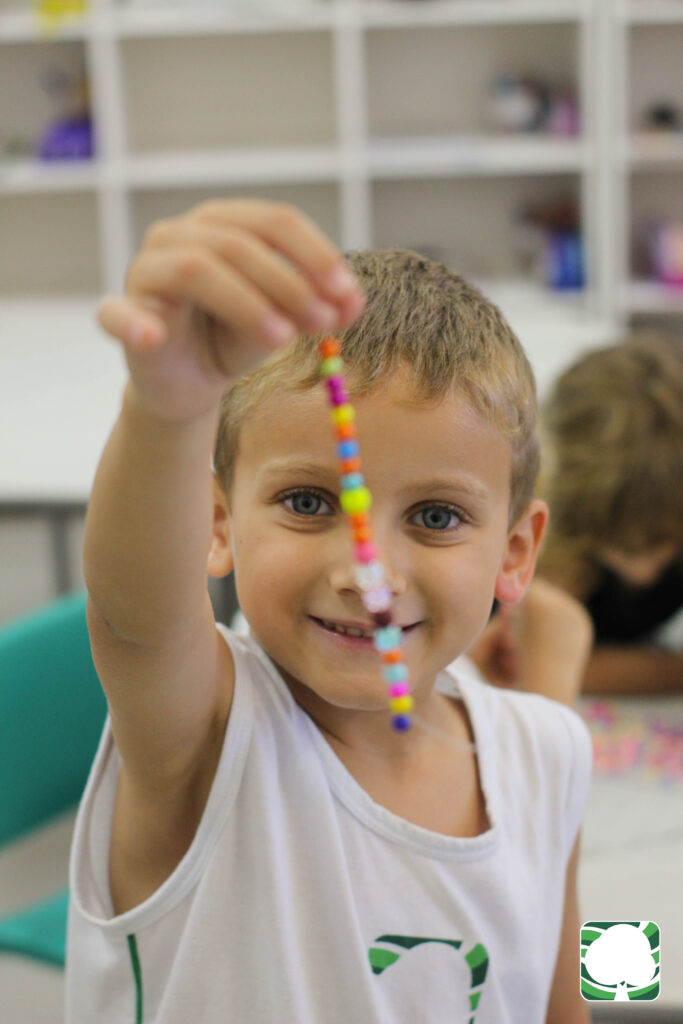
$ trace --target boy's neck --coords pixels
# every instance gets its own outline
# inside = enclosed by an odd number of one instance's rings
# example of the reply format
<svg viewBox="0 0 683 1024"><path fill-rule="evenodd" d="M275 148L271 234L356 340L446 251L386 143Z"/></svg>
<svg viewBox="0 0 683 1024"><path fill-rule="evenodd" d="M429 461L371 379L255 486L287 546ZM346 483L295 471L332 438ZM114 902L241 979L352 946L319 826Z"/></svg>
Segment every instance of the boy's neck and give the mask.
<svg viewBox="0 0 683 1024"><path fill-rule="evenodd" d="M368 772L389 770L394 776L413 772L442 758L451 758L455 754L469 758L473 755L470 747L474 740L468 716L463 704L432 690L425 698L416 701L411 729L399 733L391 727L390 712L350 712L334 708L331 713L303 706L318 729L346 766L364 767Z"/></svg>

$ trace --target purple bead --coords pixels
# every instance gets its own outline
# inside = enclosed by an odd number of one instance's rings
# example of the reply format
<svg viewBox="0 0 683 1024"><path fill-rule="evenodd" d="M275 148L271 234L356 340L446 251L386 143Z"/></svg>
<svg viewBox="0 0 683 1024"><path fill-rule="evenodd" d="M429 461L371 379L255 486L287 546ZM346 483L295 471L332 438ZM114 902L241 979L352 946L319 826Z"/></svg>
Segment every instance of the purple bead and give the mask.
<svg viewBox="0 0 683 1024"><path fill-rule="evenodd" d="M410 728L411 724L410 718L406 715L396 715L392 720L392 724L395 730L400 731L405 731Z"/></svg>
<svg viewBox="0 0 683 1024"><path fill-rule="evenodd" d="M336 405L345 404L349 402L349 397L345 389L343 377L333 377L327 379L326 383L331 400Z"/></svg>

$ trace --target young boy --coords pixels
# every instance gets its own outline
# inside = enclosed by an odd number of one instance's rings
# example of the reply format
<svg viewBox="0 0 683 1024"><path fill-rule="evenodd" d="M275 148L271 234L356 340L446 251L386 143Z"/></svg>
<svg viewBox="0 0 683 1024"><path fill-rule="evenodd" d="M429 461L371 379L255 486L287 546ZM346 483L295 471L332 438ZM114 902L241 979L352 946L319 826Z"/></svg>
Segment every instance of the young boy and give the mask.
<svg viewBox="0 0 683 1024"><path fill-rule="evenodd" d="M579 994L578 835L592 762L589 734L574 712L535 694L503 692L444 670L484 627L493 601L518 602L530 582L548 512L532 495L538 462L533 377L521 348L495 307L449 269L408 252L356 254L349 265L302 213L277 203L211 202L152 228L130 269L124 296L104 302L100 322L123 345L130 374L119 417L102 457L89 506L84 552L91 648L111 710L76 825L72 858L67 977L67 1022L366 1024L440 1022L585 1024L589 1019ZM339 333L372 507L373 533L394 597L415 704L412 729L393 732L379 657L370 641L341 634L350 627L372 628L354 576L348 525L339 507L337 462L314 333ZM239 602L252 630L246 638L214 623L206 585L206 569L217 578L234 570Z"/></svg>
<svg viewBox="0 0 683 1024"><path fill-rule="evenodd" d="M583 681L583 693L649 693L683 691L683 351L666 338L652 333L638 333L582 356L559 377L543 410L547 447L542 487L551 509L551 526L539 561L542 573L584 604L593 624L596 645Z"/></svg>

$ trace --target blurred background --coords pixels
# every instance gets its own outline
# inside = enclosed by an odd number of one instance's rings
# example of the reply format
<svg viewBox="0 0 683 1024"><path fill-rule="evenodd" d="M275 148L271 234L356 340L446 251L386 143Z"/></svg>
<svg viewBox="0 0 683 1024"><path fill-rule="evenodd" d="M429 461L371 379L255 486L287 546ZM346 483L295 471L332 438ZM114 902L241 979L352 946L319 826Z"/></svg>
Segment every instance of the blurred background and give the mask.
<svg viewBox="0 0 683 1024"><path fill-rule="evenodd" d="M42 0L0 0L0 622L81 583L80 550L83 511L99 453L116 413L123 380L122 359L93 323L98 296L121 288L126 266L148 224L212 196L251 195L283 198L302 207L344 248L407 246L441 259L476 280L507 314L531 357L541 389L580 351L616 336L624 327L645 322L675 333L683 321L683 8L681 0L277 0Z"/></svg>
<svg viewBox="0 0 683 1024"><path fill-rule="evenodd" d="M582 352L616 339L631 327L650 326L673 337L683 337L683 0L90 0L0 0L0 624L82 586L81 547L85 507L100 452L117 413L124 380L122 355L95 325L99 297L121 290L126 266L151 221L180 212L209 197L258 196L288 200L308 212L343 249L403 246L440 259L474 280L504 311L528 352L543 396L556 375ZM235 604L231 581L211 591L218 615L228 622ZM46 1008L60 989L57 979L36 1011L2 1020L55 1020ZM60 872L69 822L56 837ZM13 978L26 968L12 961ZM24 884L9 868L12 886Z"/></svg>

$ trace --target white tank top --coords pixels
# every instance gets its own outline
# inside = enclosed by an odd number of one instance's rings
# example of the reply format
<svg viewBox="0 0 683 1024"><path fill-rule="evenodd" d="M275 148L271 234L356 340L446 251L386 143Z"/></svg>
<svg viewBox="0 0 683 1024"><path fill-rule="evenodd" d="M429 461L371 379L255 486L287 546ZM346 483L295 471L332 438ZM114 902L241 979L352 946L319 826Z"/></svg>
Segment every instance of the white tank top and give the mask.
<svg viewBox="0 0 683 1024"><path fill-rule="evenodd" d="M108 850L120 759L107 721L78 815L71 854L65 1024L422 1024L543 1024L559 946L566 866L579 827L591 778L592 750L589 732L575 711L542 696L499 689L448 668L437 676L437 690L463 699L473 730L490 829L477 837L457 838L427 830L378 805L352 776L293 697L271 659L253 638L219 626L234 655L236 673L234 702L216 775L194 842L171 876L143 904L114 917L108 886Z"/></svg>

